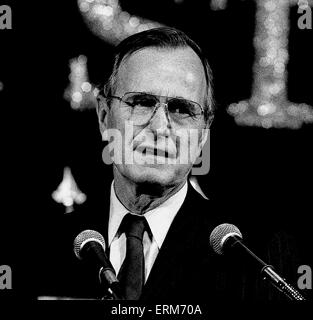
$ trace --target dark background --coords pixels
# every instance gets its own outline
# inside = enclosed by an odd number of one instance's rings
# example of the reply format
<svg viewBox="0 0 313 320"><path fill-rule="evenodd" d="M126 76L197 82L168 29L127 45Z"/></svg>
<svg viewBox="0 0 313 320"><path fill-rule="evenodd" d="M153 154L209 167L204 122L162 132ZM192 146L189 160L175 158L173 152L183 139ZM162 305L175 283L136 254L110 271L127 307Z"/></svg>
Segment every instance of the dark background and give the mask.
<svg viewBox="0 0 313 320"><path fill-rule="evenodd" d="M100 191L103 181L111 182L110 169L102 163L101 154L103 146L98 128L95 110L74 111L63 97L64 91L69 83L69 60L81 54L88 56L88 69L90 81L95 84L103 82L107 74L113 47L92 34L83 21L75 0L59 2L44 2L10 3L13 14L13 30L0 30L0 78L5 88L0 92L2 163L1 177L0 264L10 264L13 274L13 291L0 293L10 295L36 295L36 275L40 266L40 257L45 248L44 235L55 217L63 214L64 209L52 200L51 194L61 182L64 166L70 166L78 186L87 196ZM253 40L255 17L255 6L253 1L230 0L226 10L215 12L211 11L208 1L187 0L177 5L173 0L151 1L138 0L124 1L120 3L124 10L183 30L202 47L209 59L213 70L217 110L211 131L211 168L208 175L199 177L199 181L206 194L218 204L221 211L240 217L248 238L269 228L280 228L289 231L297 240L303 257L300 263L312 266L312 249L310 244L312 203L313 156L312 152L313 124L305 125L299 130L240 127L226 111L227 105L251 97L252 67L254 56ZM288 92L290 101L313 105L312 74L312 30L300 30L297 26L297 8L293 7L291 11L289 47L290 59L288 66Z"/></svg>

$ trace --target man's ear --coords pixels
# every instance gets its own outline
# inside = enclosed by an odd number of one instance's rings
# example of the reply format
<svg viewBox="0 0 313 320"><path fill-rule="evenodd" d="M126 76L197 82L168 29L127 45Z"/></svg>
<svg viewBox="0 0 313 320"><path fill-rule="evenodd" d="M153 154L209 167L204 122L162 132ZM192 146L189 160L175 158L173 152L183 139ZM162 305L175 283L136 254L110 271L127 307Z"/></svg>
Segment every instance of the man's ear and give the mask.
<svg viewBox="0 0 313 320"><path fill-rule="evenodd" d="M109 108L107 104L107 100L102 96L100 94L97 98L97 112L99 125L100 131L102 135L102 140L107 140L106 135L107 137L106 132L108 128L108 120Z"/></svg>
<svg viewBox="0 0 313 320"><path fill-rule="evenodd" d="M195 159L197 159L201 154L202 151L203 153L203 148L209 137L210 132L209 128L205 127L206 128L201 129L201 132L199 136L198 134L198 141L199 145L198 146L198 150L196 154L195 155Z"/></svg>
<svg viewBox="0 0 313 320"><path fill-rule="evenodd" d="M210 132L210 128L213 121L214 117L213 113L209 115L209 119L207 121L204 129L202 129L202 130L199 143L201 148L201 150L204 146L209 136Z"/></svg>
<svg viewBox="0 0 313 320"><path fill-rule="evenodd" d="M210 133L210 130L207 126L204 130L203 128L202 131L200 139L200 145L201 149L202 149L206 142Z"/></svg>

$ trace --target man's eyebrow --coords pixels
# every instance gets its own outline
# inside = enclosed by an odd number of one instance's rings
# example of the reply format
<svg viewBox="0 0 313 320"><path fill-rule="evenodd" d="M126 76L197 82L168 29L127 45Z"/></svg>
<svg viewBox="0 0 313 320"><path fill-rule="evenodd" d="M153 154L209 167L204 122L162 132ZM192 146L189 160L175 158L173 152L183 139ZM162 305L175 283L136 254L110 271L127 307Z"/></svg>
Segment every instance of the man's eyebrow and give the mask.
<svg viewBox="0 0 313 320"><path fill-rule="evenodd" d="M157 94L156 94L151 91L145 91L141 92L144 93L152 95L156 95L157 97Z"/></svg>
<svg viewBox="0 0 313 320"><path fill-rule="evenodd" d="M156 95L147 91L143 91L129 90L131 91L127 91L127 93L132 93L145 94Z"/></svg>
<svg viewBox="0 0 313 320"><path fill-rule="evenodd" d="M150 94L154 96L155 96L159 97L157 96L164 97L178 99L189 100L184 97L175 95L175 96L166 95L162 95L156 94L150 91L145 91L147 92L141 92L144 93Z"/></svg>
<svg viewBox="0 0 313 320"><path fill-rule="evenodd" d="M184 97L180 96L173 96L175 97L170 97L173 98L186 100L189 100Z"/></svg>

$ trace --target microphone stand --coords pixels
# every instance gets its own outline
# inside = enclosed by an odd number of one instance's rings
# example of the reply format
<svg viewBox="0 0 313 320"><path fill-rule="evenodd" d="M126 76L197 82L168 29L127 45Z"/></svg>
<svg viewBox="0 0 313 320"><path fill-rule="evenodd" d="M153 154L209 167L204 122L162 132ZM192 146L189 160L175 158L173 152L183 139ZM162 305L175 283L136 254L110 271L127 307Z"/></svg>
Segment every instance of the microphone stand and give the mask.
<svg viewBox="0 0 313 320"><path fill-rule="evenodd" d="M111 267L106 267L108 268L101 267L99 271L99 279L100 283L104 289L108 292L100 299L103 300L124 300L120 286L120 284L116 277L115 272Z"/></svg>
<svg viewBox="0 0 313 320"><path fill-rule="evenodd" d="M233 237L229 237L227 240L231 247L239 247L245 251L256 261L262 266L261 273L262 277L263 275L263 280L267 280L275 287L280 291L286 295L289 299L293 300L302 301L306 301L305 297L301 295L298 291L283 278L278 275L273 269L273 266L267 264L252 252L249 248L244 245L239 237L235 236Z"/></svg>
<svg viewBox="0 0 313 320"><path fill-rule="evenodd" d="M264 281L265 280L269 280L272 285L276 287L279 291L283 292L289 299L294 300L301 301L305 301L306 299L291 285L286 282L286 280L281 277L274 271L270 265L266 265L262 268L261 273L263 276Z"/></svg>

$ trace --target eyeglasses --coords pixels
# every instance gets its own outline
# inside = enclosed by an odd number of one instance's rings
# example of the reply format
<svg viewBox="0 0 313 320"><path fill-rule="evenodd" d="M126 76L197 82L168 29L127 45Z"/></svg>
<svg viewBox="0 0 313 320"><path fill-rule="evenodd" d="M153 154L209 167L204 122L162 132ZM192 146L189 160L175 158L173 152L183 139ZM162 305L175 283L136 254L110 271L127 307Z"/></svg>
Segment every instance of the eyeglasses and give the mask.
<svg viewBox="0 0 313 320"><path fill-rule="evenodd" d="M162 105L164 105L167 115L176 123L184 125L185 124L195 124L204 119L204 111L201 105L196 102L185 99L155 95L143 92L127 92L122 97L114 96L107 96L106 99L118 99L120 102L120 106L124 107L129 109L129 120L133 121L134 125L143 125L148 123L152 119L158 108Z"/></svg>

